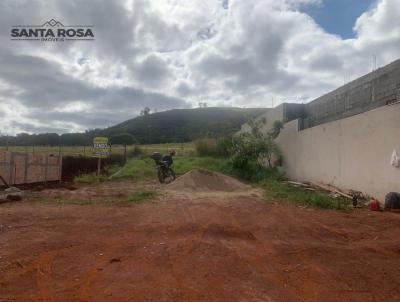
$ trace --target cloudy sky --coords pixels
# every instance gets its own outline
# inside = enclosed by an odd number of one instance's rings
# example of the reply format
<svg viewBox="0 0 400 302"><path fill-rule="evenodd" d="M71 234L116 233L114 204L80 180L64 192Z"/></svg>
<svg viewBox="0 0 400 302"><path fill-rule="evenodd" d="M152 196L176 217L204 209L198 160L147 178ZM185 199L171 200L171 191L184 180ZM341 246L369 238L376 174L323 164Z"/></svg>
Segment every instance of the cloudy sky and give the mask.
<svg viewBox="0 0 400 302"><path fill-rule="evenodd" d="M122 0L118 1L100 0L39 1L1 0L0 5L0 128L2 134L14 134L20 132L69 132L108 126L136 116L145 105L159 111L168 109L197 107L198 102L205 102L210 106L271 107L273 97L274 105L285 101L306 102L370 71L373 66L372 56L376 55L378 67L400 58L400 0ZM10 34L12 25L40 25L53 18L65 25L82 24L93 25L95 41L58 42L10 41Z"/></svg>

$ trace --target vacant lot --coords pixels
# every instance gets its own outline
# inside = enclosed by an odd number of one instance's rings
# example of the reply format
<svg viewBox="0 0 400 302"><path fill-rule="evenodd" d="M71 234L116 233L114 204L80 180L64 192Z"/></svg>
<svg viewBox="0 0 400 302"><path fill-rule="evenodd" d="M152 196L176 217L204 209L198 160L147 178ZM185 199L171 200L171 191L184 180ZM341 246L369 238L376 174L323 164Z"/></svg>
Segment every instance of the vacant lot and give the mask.
<svg viewBox="0 0 400 302"><path fill-rule="evenodd" d="M77 190L55 189L33 193L26 201L0 204L0 301L400 301L400 215L357 210L349 212L313 209L263 200L257 192L230 194L186 195L163 190L153 182L135 183L123 181L81 186ZM154 199L136 199L131 196L149 196Z"/></svg>

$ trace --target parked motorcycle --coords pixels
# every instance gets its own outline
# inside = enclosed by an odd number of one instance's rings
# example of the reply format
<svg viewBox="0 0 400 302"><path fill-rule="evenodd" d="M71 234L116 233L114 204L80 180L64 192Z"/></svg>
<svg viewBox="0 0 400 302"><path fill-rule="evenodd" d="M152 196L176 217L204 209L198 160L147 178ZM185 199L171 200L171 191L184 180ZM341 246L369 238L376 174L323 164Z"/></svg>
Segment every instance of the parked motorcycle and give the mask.
<svg viewBox="0 0 400 302"><path fill-rule="evenodd" d="M163 160L163 156L158 152L156 152L152 154L151 158L155 161L156 165L158 179L160 183L169 183L175 180L176 177L174 172L171 166L168 162Z"/></svg>

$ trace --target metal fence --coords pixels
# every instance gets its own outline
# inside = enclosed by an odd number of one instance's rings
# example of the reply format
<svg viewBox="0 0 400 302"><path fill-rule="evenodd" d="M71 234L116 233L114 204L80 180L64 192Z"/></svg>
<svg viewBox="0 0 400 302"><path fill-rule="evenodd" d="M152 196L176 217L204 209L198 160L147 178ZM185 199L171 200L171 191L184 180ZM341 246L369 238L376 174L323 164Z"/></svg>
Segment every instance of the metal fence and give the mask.
<svg viewBox="0 0 400 302"><path fill-rule="evenodd" d="M0 146L0 152L5 151L38 154L44 154L56 156L76 156L93 157L93 146L87 146L31 146ZM176 144L165 144L143 145L127 146L126 151L128 155L136 149L134 148L138 148L145 154L150 154L154 152L159 152L163 154L167 153L169 150L174 149L178 155L185 156L191 156L196 154L195 148L192 143L178 143ZM121 145L112 145L110 148L110 155L125 155L125 147Z"/></svg>

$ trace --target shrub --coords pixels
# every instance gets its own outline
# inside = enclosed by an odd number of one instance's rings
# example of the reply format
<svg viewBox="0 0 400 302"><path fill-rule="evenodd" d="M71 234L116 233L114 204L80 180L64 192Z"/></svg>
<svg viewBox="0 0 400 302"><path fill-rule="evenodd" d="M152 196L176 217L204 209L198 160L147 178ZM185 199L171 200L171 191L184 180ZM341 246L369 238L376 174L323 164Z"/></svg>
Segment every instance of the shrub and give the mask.
<svg viewBox="0 0 400 302"><path fill-rule="evenodd" d="M271 175L277 175L276 167L282 164L283 159L281 150L274 140L278 135L283 126L281 122L275 122L271 131L264 133L261 129L266 120L262 120L257 122L249 122L250 130L251 131L242 133L233 137L231 151L233 155L232 158L232 166L235 173L248 180L260 180ZM265 162L269 166L265 168Z"/></svg>
<svg viewBox="0 0 400 302"><path fill-rule="evenodd" d="M233 148L233 140L232 136L225 136L223 137L218 139L216 143L216 153L217 155L222 157L226 157L230 156Z"/></svg>
<svg viewBox="0 0 400 302"><path fill-rule="evenodd" d="M198 156L213 156L217 155L217 141L214 139L208 138L204 138L206 139L200 139L195 141L194 143L196 151Z"/></svg>
<svg viewBox="0 0 400 302"><path fill-rule="evenodd" d="M132 157L137 157L144 154L143 150L138 146L134 146L134 148L133 149L128 151L127 153L127 157L129 158Z"/></svg>
<svg viewBox="0 0 400 302"><path fill-rule="evenodd" d="M197 155L200 156L215 156L228 157L231 155L232 145L232 136L226 136L218 139L207 138L196 140L194 143Z"/></svg>
<svg viewBox="0 0 400 302"><path fill-rule="evenodd" d="M243 165L239 167L232 161L231 166L230 164L231 169L228 173L242 179L252 182L259 182L266 179L281 179L281 175L277 168L273 167L267 167L263 165L256 161L252 160L247 162Z"/></svg>

